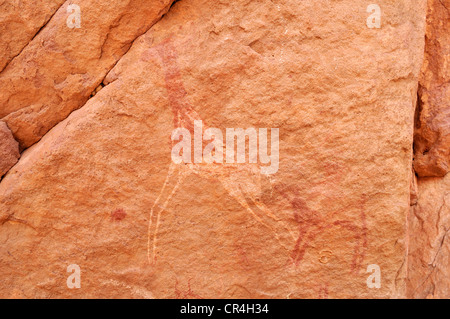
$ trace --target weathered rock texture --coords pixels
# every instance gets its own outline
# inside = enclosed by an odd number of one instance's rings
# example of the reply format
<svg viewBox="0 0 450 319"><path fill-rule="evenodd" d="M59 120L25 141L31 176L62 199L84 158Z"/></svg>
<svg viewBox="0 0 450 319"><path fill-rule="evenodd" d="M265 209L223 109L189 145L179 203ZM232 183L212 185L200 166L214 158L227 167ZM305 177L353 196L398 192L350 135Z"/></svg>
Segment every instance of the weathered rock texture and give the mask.
<svg viewBox="0 0 450 319"><path fill-rule="evenodd" d="M415 155L414 168L419 177L445 176L450 170L450 9L450 0L429 0L428 19L426 34L426 45L425 58L421 74L419 93L420 97L417 115L415 138Z"/></svg>
<svg viewBox="0 0 450 319"><path fill-rule="evenodd" d="M175 3L164 17L155 23L171 2L130 1L128 6L118 2L115 8L110 1L79 2L83 12L81 29L66 29L66 2L39 34L0 75L2 115L23 149L33 144L0 183L0 296L35 298L107 297L162 298L400 298L408 295L408 243L414 112L417 100L418 79L423 60L426 10L426 0L379 0L383 21L380 29L367 28L367 4L356 0L328 1L243 1L182 0ZM268 176L260 175L260 164L172 164L170 135L176 126L191 129L193 120L202 120L205 126L217 128L280 128L280 161L278 173ZM73 263L81 267L81 289L68 289L66 268ZM375 264L381 268L381 288L368 288L366 267ZM422 184L419 180L418 206L428 209L420 191Z"/></svg>
<svg viewBox="0 0 450 319"><path fill-rule="evenodd" d="M450 159L450 14L450 0L429 0L428 7L425 57L420 79L419 98L419 106L416 119L414 168L418 176L416 180L412 205L410 219L410 235L407 296L411 298L450 298L450 243L449 239L450 221Z"/></svg>
<svg viewBox="0 0 450 319"><path fill-rule="evenodd" d="M74 110L85 104L91 94L100 84L107 73L129 48L134 39L149 29L168 9L173 0L150 1L145 0L115 1L81 0L77 2L81 10L81 28L69 28L66 22L70 14L67 9L70 1L65 2L41 31L8 66L0 75L0 116L9 126L23 150L36 142L51 128L65 118ZM35 3L36 7L45 6L45 3L39 4Z"/></svg>
<svg viewBox="0 0 450 319"><path fill-rule="evenodd" d="M2 0L0 3L0 71L2 71L5 67L13 58L17 56L30 41L49 20L56 11L66 0Z"/></svg>
<svg viewBox="0 0 450 319"><path fill-rule="evenodd" d="M16 164L20 156L18 144L5 122L0 121L0 177L4 175L14 164Z"/></svg>
<svg viewBox="0 0 450 319"><path fill-rule="evenodd" d="M417 205L412 208L412 212L410 228L411 237L409 253L409 270L408 297L413 298L450 298L450 236L449 232L450 228L450 173L444 178L423 178L418 180L419 196Z"/></svg>

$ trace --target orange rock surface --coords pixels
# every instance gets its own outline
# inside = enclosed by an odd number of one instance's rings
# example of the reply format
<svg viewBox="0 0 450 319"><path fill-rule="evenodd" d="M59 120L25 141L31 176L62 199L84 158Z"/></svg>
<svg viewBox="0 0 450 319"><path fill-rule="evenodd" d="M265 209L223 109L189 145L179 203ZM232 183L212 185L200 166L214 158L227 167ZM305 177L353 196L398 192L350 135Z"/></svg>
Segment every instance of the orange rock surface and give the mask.
<svg viewBox="0 0 450 319"><path fill-rule="evenodd" d="M0 121L0 177L7 173L12 166L17 163L20 156L18 144L5 122Z"/></svg>
<svg viewBox="0 0 450 319"><path fill-rule="evenodd" d="M0 75L0 106L0 116L9 126L23 150L36 142L55 125L68 116L71 112L85 104L91 94L101 83L107 73L129 48L134 40L149 29L168 9L173 0L161 0L149 2L145 0L115 1L79 0L77 4L81 11L81 28L69 28L66 23L70 15L69 1L62 4L53 17L44 27ZM4 33L4 37L12 37L16 30L12 29ZM35 3L35 7L45 7L46 3Z"/></svg>
<svg viewBox="0 0 450 319"><path fill-rule="evenodd" d="M448 174L448 120L448 35L445 31L447 0L428 1L424 0L379 0L380 25L374 27L376 10L361 1L270 1L145 0L119 1L71 0L80 7L81 27L68 27L69 2L61 3L58 9L38 0L27 5L39 7L26 35L13 41L14 27L7 27L0 37L18 44L1 58L6 67L0 73L0 169L0 219L0 298L442 298L449 297L448 250ZM224 135L230 128L279 129L279 151L270 150L272 163L278 153L275 172L264 174L260 147L256 164L248 156L243 163L174 162L172 133L181 127L192 135L192 156L196 157L197 134L212 129ZM74 264L81 270L80 288L71 288L67 281ZM371 286L372 269L380 269L379 286ZM21 19L16 7L8 7L10 17ZM251 152L250 138L245 150Z"/></svg>
<svg viewBox="0 0 450 319"><path fill-rule="evenodd" d="M450 222L450 155L450 8L450 0L429 0L428 5L425 57L420 79L419 95L420 100L416 114L415 137L415 152L414 167L418 177L415 184L417 197L411 209L409 221L410 227L409 231L410 235L407 297L412 298L450 298L450 242L449 238Z"/></svg>
<svg viewBox="0 0 450 319"><path fill-rule="evenodd" d="M0 72L10 63L13 58L18 56L27 45L37 34L41 29L49 20L60 6L64 3L64 0L29 0L25 1L17 0L4 0L0 2Z"/></svg>
<svg viewBox="0 0 450 319"><path fill-rule="evenodd" d="M415 158L414 167L417 174L421 177L444 177L450 170L450 47L450 0L430 0L429 4L426 34L426 46L425 57L420 79L419 93L420 97L417 115L415 141Z"/></svg>

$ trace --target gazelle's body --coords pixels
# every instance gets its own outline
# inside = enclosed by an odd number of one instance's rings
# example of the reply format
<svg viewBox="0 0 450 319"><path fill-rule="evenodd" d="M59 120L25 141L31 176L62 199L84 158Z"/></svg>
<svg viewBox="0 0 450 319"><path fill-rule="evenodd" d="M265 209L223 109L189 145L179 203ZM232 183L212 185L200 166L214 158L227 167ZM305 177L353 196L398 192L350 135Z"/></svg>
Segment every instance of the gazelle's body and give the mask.
<svg viewBox="0 0 450 319"><path fill-rule="evenodd" d="M151 210L148 231L148 254L149 262L153 263L156 261L157 237L161 214L166 208L173 195L178 189L182 181L191 174L198 174L204 176L212 176L219 179L226 191L244 208L255 218L271 230L276 238L287 248L287 244L294 243L296 239L293 232L288 229L259 199L261 192L261 169L259 165L246 163L242 164L194 163L183 163L177 164L171 162L164 184ZM155 48L163 64L170 106L174 117L174 129L182 127L194 133L194 121L202 120L204 122L190 104L185 90L177 63L176 51L170 40L165 40ZM288 234L290 243L283 243L281 238ZM203 124L203 133L208 129L207 125Z"/></svg>
<svg viewBox="0 0 450 319"><path fill-rule="evenodd" d="M294 231L287 226L281 219L270 211L264 203L260 201L261 185L263 178L260 165L247 163L243 164L193 163L186 163L175 164L172 160L164 184L150 211L148 230L148 259L151 264L156 263L157 249L157 237L161 214L165 209L185 178L192 174L217 178L222 184L225 190L250 214L259 222L269 228L282 247L292 252L291 258L296 263L302 259L308 244L305 240L313 240L318 233L333 227L340 227L351 228L355 230L356 237L360 237L358 228L349 222L335 221L331 222L316 220L311 225L299 223L300 227ZM178 67L176 50L171 40L167 39L152 49L156 51L162 62L165 74L165 79L169 102L173 115L173 129L184 128L194 133L194 121L203 121L203 133L208 127L189 102L187 94L183 84L181 74ZM296 199L287 199L294 202ZM300 215L303 212L295 212Z"/></svg>

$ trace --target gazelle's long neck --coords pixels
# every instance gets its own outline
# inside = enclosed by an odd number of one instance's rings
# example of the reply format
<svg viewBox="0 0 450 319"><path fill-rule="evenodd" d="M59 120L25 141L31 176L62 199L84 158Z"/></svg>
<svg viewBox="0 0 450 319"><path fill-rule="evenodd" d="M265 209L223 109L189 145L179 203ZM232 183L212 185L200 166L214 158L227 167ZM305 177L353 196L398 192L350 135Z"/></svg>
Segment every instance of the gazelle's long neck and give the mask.
<svg viewBox="0 0 450 319"><path fill-rule="evenodd" d="M184 87L180 70L177 61L177 53L171 39L166 39L156 47L156 49L162 60L165 74L165 80L169 101L174 117L174 128L184 127L193 133L194 127L194 120L202 120L195 111L190 103L189 104L187 93Z"/></svg>

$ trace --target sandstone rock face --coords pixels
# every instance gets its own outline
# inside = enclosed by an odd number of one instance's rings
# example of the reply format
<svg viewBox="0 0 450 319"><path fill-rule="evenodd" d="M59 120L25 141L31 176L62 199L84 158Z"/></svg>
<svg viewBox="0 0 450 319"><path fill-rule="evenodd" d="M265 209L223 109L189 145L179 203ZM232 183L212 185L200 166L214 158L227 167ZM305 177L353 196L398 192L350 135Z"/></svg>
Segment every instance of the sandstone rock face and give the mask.
<svg viewBox="0 0 450 319"><path fill-rule="evenodd" d="M13 137L11 132L7 126L4 122L0 121L0 178L15 164L16 164L20 156L18 144Z"/></svg>
<svg viewBox="0 0 450 319"><path fill-rule="evenodd" d="M101 83L107 73L129 48L134 40L150 28L168 9L173 0L161 0L149 2L145 0L115 1L81 0L77 2L80 12L80 27L72 26L69 19L75 10L69 7L69 2L64 3L41 31L8 66L0 75L0 106L0 116L9 126L23 150L36 142L51 128L65 118L74 110L85 104L91 94ZM45 6L45 3L35 3L36 7Z"/></svg>
<svg viewBox="0 0 450 319"><path fill-rule="evenodd" d="M449 298L450 294L450 240L449 236L450 224L450 173L444 178L427 178L419 179L418 185L419 189L419 196L418 203L413 209L413 213L410 219L410 228L411 238L409 252L409 268L408 297L413 298Z"/></svg>
<svg viewBox="0 0 450 319"><path fill-rule="evenodd" d="M2 71L8 63L22 51L22 50L47 22L61 5L66 1L62 0L29 0L25 1L17 0L4 0L0 2L0 71Z"/></svg>
<svg viewBox="0 0 450 319"><path fill-rule="evenodd" d="M425 58L421 74L419 92L420 100L416 123L415 144L415 158L414 167L417 174L422 177L438 176L443 178L450 170L450 31L450 0L429 0Z"/></svg>
<svg viewBox="0 0 450 319"><path fill-rule="evenodd" d="M24 148L43 138L23 153L19 162L0 183L0 241L1 297L44 298L48 297L219 298L393 298L406 296L407 242L407 218L410 202L414 109L416 102L418 77L423 58L426 4L424 0L377 1L383 12L380 28L369 28L367 6L356 0L328 1L229 1L179 0L162 19L151 27L170 2L131 1L128 6L99 0L100 8L79 0L83 15L81 29L66 30L64 5L25 50L0 74L2 115ZM236 164L174 163L171 158L171 134L175 128L184 128L195 136L194 126L201 120L205 128L216 128L225 134L227 128L279 128L279 168L271 175L261 174L262 162ZM77 265L81 271L81 289L68 289L67 282L69 265ZM380 287L368 285L372 269L381 269ZM88 99L87 103L49 131L45 132ZM89 95L102 81L106 85L88 100ZM124 56L134 37L147 30ZM117 65L102 79L118 59Z"/></svg>
<svg viewBox="0 0 450 319"><path fill-rule="evenodd" d="M450 37L448 32L450 25L450 2L445 0L429 0L428 7L425 58L421 73L419 93L420 101L416 116L414 168L418 176L413 184L411 213L409 219L409 229L410 239L408 265L408 275L407 296L411 298L450 298L450 245L448 235L450 228L450 176L449 171L450 149L450 69L449 65L450 51ZM427 176L444 176L442 177L425 177Z"/></svg>

